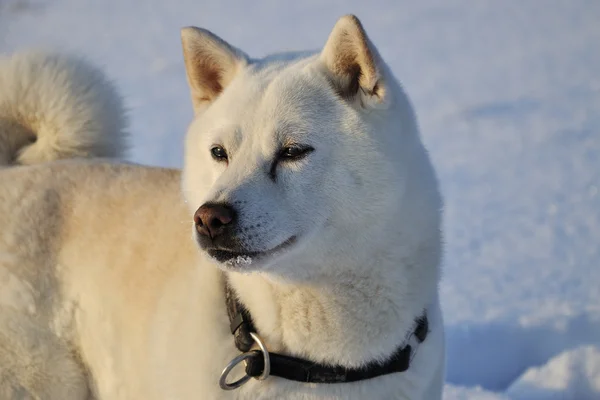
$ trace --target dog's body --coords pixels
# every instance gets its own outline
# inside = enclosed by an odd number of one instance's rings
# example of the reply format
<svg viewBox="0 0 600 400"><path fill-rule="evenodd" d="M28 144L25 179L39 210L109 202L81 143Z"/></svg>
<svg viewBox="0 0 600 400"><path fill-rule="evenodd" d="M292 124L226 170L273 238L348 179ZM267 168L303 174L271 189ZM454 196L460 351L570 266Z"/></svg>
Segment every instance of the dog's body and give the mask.
<svg viewBox="0 0 600 400"><path fill-rule="evenodd" d="M420 140L410 104L354 17L340 19L321 55L253 61L208 32L189 27L183 33L184 53L196 116L188 134L184 172L96 161L64 162L0 170L0 361L0 398L83 399L394 399L440 399L444 373L444 334L437 293L441 247L439 224L440 201L435 177ZM306 384L269 376L265 381L252 380L235 391L222 391L217 384L222 368L239 353L230 334L223 290L225 276L251 314L257 329L269 350L319 363L358 367L376 360L385 361L400 347L425 309L429 322L429 334L413 356L408 371L352 383ZM195 241L189 229L194 211L194 229Z"/></svg>

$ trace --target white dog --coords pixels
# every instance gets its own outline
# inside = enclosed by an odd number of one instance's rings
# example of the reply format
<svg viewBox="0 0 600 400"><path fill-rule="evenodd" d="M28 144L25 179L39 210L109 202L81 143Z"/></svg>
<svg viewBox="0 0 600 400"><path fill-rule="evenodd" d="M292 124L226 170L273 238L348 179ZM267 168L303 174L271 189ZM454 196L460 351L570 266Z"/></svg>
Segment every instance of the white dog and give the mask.
<svg viewBox="0 0 600 400"><path fill-rule="evenodd" d="M440 219L441 201L432 167L421 142L410 102L354 16L340 18L321 53L272 56L256 61L205 30L186 27L182 32L184 57L196 116L188 131L183 177L176 171L97 161L71 161L1 169L0 177L0 399L174 399L440 399L444 375L444 333L437 292L441 249ZM52 78L56 84L75 88L72 93L56 91L40 98L52 103L54 93L65 93L62 101L79 107L51 108L28 97L15 97L21 88L0 79L1 97L18 99L16 108L2 107L4 162L26 163L69 156L113 155L123 146L119 102L104 101L113 91L90 84L87 97L77 100L80 78L68 59L63 66L68 83ZM79 126L70 122L50 124L55 130L42 133L42 126L58 112L78 116L89 122ZM11 116L12 109L25 109L25 115ZM40 145L36 159L27 148ZM114 122L112 134L104 131L108 121ZM27 142L37 134L38 145ZM90 82L102 82L95 73Z"/></svg>

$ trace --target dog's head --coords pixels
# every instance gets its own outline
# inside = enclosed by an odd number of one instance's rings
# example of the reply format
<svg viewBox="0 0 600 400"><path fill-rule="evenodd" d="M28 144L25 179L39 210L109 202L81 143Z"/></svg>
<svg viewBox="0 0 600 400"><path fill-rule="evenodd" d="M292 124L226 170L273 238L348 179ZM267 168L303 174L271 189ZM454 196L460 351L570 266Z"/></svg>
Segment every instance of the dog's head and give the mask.
<svg viewBox="0 0 600 400"><path fill-rule="evenodd" d="M209 32L198 28L185 28L182 32L184 58L196 117L188 130L183 185L186 199L194 213L194 228L200 247L224 269L250 271L265 270L291 277L310 275L310 270L334 258L343 263L348 256L355 260L373 256L356 254L368 241L374 252L398 239L395 229L405 193L407 171L415 154L423 155L412 110L405 95L390 73L355 16L346 16L339 20L321 52L315 54L275 55L256 61Z"/></svg>

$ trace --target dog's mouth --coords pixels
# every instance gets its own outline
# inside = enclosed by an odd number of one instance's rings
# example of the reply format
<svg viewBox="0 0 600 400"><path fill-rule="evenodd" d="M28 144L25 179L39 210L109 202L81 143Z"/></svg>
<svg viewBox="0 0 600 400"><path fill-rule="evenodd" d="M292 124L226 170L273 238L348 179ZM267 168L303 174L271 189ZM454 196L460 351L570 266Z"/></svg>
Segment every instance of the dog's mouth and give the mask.
<svg viewBox="0 0 600 400"><path fill-rule="evenodd" d="M276 255L284 251L296 242L296 236L292 236L275 247L269 250L259 252L249 251L238 251L219 248L208 249L204 250L209 254L209 256L221 263L233 266L249 265L254 262L261 261Z"/></svg>

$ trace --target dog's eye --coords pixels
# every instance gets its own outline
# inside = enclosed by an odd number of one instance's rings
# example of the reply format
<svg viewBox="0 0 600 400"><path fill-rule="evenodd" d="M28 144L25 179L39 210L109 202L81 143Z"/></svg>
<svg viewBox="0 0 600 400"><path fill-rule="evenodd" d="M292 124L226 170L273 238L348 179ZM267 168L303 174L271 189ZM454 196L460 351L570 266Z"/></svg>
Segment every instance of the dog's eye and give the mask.
<svg viewBox="0 0 600 400"><path fill-rule="evenodd" d="M314 151L314 148L310 146L293 145L283 148L280 153L278 157L282 160L297 160L304 157L310 152Z"/></svg>
<svg viewBox="0 0 600 400"><path fill-rule="evenodd" d="M224 148L220 146L213 146L211 149L211 154L214 159L218 161L227 161L228 157L226 152Z"/></svg>

